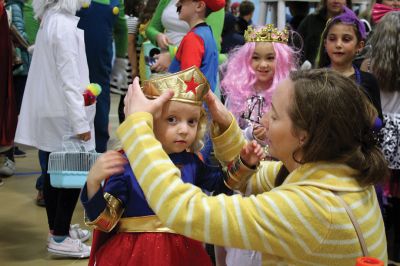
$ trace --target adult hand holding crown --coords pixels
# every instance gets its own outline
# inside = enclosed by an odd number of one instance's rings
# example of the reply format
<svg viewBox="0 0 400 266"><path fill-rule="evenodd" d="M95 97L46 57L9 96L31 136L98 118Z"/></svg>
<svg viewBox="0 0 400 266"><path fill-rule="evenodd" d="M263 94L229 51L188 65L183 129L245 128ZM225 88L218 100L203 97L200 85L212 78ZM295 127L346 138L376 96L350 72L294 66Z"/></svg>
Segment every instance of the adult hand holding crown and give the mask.
<svg viewBox="0 0 400 266"><path fill-rule="evenodd" d="M124 109L125 117L127 117L132 114L139 112L148 112L155 116L161 111L163 105L169 100L173 97L174 93L171 89L164 92L157 98L153 100L148 99L144 94L139 84L139 79L140 78L136 77L131 85L129 86L128 91L124 99L124 103L125 105Z"/></svg>

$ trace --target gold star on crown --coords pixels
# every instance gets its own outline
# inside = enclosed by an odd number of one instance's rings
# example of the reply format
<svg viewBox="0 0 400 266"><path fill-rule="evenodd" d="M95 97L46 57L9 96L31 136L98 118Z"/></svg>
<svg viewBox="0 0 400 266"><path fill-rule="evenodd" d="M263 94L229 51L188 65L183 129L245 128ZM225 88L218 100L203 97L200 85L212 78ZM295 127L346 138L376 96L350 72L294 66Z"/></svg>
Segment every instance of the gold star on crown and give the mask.
<svg viewBox="0 0 400 266"><path fill-rule="evenodd" d="M268 24L260 28L256 28L250 25L247 29L244 34L245 41L248 42L278 42L286 44L288 43L289 36L289 32L285 29L281 31L279 29L275 28L273 24Z"/></svg>
<svg viewBox="0 0 400 266"><path fill-rule="evenodd" d="M198 105L202 105L204 96L208 92L210 88L209 84L207 80L201 71L195 66L193 66L183 71L147 80L143 82L143 91L145 95L149 98L156 98L160 96L164 91L169 90L174 90L174 95L171 100L176 101Z"/></svg>

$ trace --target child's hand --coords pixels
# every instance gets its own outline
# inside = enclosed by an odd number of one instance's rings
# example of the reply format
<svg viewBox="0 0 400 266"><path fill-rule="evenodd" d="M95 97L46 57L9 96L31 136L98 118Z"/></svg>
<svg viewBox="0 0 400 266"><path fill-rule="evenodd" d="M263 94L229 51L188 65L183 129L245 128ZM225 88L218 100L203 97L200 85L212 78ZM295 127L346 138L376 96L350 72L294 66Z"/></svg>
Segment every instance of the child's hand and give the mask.
<svg viewBox="0 0 400 266"><path fill-rule="evenodd" d="M171 43L167 36L165 34L161 33L159 33L158 35L157 33L156 39L158 46L159 47L163 49L167 49L169 47L167 46L171 44Z"/></svg>
<svg viewBox="0 0 400 266"><path fill-rule="evenodd" d="M257 142L253 140L245 145L243 147L240 154L241 159L244 164L249 167L252 168L258 165L260 161L264 159L265 158L264 149Z"/></svg>
<svg viewBox="0 0 400 266"><path fill-rule="evenodd" d="M152 70L158 73L167 71L170 64L171 64L171 60L170 56L168 52L162 52L164 53L154 55L155 60L156 58L156 62L155 64L151 66L151 70Z"/></svg>
<svg viewBox="0 0 400 266"><path fill-rule="evenodd" d="M266 130L263 126L259 125L253 127L253 136L256 140L265 141L266 139Z"/></svg>
<svg viewBox="0 0 400 266"><path fill-rule="evenodd" d="M90 170L87 179L87 192L89 200L96 194L100 187L101 182L110 176L124 172L124 166L128 161L122 154L116 151L108 151L100 156L96 161Z"/></svg>
<svg viewBox="0 0 400 266"><path fill-rule="evenodd" d="M116 151L108 151L100 156L96 161L90 170L89 174L87 179L88 183L96 183L100 184L103 180L112 175L118 174L124 172L124 166L128 161L122 154Z"/></svg>

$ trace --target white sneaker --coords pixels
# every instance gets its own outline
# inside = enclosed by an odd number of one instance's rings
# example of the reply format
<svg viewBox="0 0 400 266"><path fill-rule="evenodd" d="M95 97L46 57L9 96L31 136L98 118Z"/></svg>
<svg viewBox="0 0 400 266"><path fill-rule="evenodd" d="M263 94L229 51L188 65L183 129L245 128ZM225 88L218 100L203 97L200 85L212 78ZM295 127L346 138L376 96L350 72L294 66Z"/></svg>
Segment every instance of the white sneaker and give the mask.
<svg viewBox="0 0 400 266"><path fill-rule="evenodd" d="M54 255L70 257L79 258L86 258L90 256L90 246L88 246L84 244L78 239L73 239L69 237L68 237L63 241L59 243L57 243L52 237L50 240L48 244L47 251Z"/></svg>
<svg viewBox="0 0 400 266"><path fill-rule="evenodd" d="M78 239L82 242L83 242L87 241L90 237L91 235L90 231L85 229L81 229L79 226L79 224L72 224L74 225L70 225L69 236L73 239ZM47 240L49 246L50 241L53 237L53 236L50 232L48 235L48 239Z"/></svg>
<svg viewBox="0 0 400 266"><path fill-rule="evenodd" d="M91 235L90 231L85 229L81 229L79 226L79 224L72 224L74 225L70 225L70 227L69 234L72 239L78 239L82 241L83 242L87 241L90 237Z"/></svg>
<svg viewBox="0 0 400 266"><path fill-rule="evenodd" d="M4 157L4 159L2 163L0 163L0 175L2 175L8 177L14 175L16 169L15 166L15 162L14 162L7 157Z"/></svg>

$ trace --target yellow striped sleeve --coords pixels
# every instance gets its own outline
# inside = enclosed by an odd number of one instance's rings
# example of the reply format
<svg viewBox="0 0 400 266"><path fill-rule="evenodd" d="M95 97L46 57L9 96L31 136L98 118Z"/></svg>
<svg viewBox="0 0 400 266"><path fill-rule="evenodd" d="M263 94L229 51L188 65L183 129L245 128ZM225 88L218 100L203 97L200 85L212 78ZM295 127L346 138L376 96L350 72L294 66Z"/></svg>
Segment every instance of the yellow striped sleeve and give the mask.
<svg viewBox="0 0 400 266"><path fill-rule="evenodd" d="M235 119L231 113L232 118L232 122L228 129L224 132L220 132L217 126L213 124L212 129L213 134L212 135L212 139L214 146L214 150L216 157L219 161L223 163L227 163L232 161L239 155L242 148L246 142L240 129Z"/></svg>
<svg viewBox="0 0 400 266"><path fill-rule="evenodd" d="M252 176L248 182L238 189L240 191L246 195L254 195L272 190L275 186L275 180L278 173L282 165L282 162L270 161L262 161L260 163L259 170Z"/></svg>

